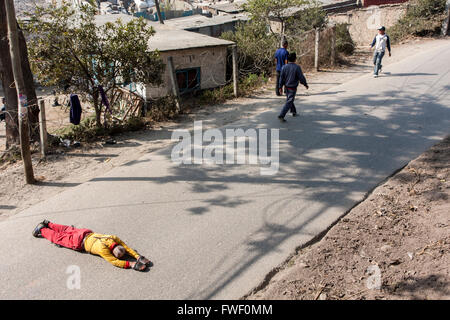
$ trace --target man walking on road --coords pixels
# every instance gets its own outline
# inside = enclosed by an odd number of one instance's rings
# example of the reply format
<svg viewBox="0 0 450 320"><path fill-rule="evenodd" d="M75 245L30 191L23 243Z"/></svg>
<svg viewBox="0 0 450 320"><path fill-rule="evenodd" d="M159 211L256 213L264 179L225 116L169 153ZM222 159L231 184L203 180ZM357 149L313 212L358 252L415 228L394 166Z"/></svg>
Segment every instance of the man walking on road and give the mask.
<svg viewBox="0 0 450 320"><path fill-rule="evenodd" d="M300 66L296 64L296 53L294 52L289 54L288 60L288 64L283 67L280 75L279 86L279 92L281 96L283 87L285 87L286 97L286 102L281 112L278 117L281 122L286 122L285 117L286 113L290 110L293 116L298 116L297 111L294 104L297 88L300 83L308 89L309 87Z"/></svg>
<svg viewBox="0 0 450 320"><path fill-rule="evenodd" d="M288 64L288 57L289 53L287 50L288 44L287 40L283 40L283 47L278 49L275 54L276 72L277 76L276 77L276 95L278 96L282 96L279 92L279 83L281 71L284 65Z"/></svg>
<svg viewBox="0 0 450 320"><path fill-rule="evenodd" d="M128 269L132 268L135 270L144 271L150 263L150 261L137 253L126 245L121 239L113 235L106 235L95 233L89 229L79 229L69 226L55 224L47 220L45 220L36 226L32 233L34 237L41 238L45 238L58 246L63 247L82 252L86 252L100 256L110 263L117 267ZM137 260L136 262L131 262L120 259L128 254Z"/></svg>
<svg viewBox="0 0 450 320"><path fill-rule="evenodd" d="M389 52L389 56L391 56L390 38L389 37L385 32L385 27L383 26L379 28L378 29L378 33L379 32L375 37L370 47L373 48L375 45L375 50L373 59L374 67L374 77L376 78L378 77L378 73L381 71L382 67L381 63L383 58L384 57L386 48L387 48Z"/></svg>

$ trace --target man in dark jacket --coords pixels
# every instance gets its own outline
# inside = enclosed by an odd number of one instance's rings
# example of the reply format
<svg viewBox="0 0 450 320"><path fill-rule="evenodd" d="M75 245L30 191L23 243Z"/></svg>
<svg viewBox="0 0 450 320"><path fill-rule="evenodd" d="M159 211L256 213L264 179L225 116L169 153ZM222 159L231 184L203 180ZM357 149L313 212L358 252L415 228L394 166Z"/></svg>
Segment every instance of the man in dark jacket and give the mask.
<svg viewBox="0 0 450 320"><path fill-rule="evenodd" d="M286 113L290 110L293 116L298 116L297 111L294 104L297 88L300 83L308 89L309 87L300 66L296 64L296 52L289 53L288 64L283 67L280 75L279 90L281 95L283 86L285 87L286 96L287 96L286 102L281 112L278 117L281 122L286 122L285 117Z"/></svg>

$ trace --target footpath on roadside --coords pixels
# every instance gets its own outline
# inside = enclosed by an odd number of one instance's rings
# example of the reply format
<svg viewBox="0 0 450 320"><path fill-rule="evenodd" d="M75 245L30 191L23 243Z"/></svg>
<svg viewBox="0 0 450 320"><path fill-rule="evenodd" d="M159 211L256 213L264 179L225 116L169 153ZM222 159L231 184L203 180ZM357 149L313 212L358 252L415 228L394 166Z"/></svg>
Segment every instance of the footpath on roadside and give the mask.
<svg viewBox="0 0 450 320"><path fill-rule="evenodd" d="M301 249L274 272L272 278L268 278L251 294L244 298L249 300L292 299L322 300L335 299L343 300L354 299L431 299L446 300L450 298L450 136L431 148L375 189L365 200L355 207L329 230L321 240L314 244Z"/></svg>

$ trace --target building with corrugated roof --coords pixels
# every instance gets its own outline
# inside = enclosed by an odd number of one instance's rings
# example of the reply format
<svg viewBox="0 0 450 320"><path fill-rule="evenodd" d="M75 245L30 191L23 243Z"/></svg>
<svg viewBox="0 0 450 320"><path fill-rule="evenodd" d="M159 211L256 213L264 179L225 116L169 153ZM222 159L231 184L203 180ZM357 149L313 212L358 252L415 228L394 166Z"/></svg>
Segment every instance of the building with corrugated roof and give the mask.
<svg viewBox="0 0 450 320"><path fill-rule="evenodd" d="M146 20L145 21L155 29L155 35L150 38L148 46L152 50L158 50L164 63L167 65L169 56L173 58L176 79L181 94L201 89L208 89L223 86L226 82L227 53L227 49L233 42L212 37L198 33L188 31ZM153 99L169 95L172 91L172 86L168 69L166 66L163 78L163 84L157 87L144 84L135 84L133 89L146 100ZM111 15L100 15L96 16L96 23L100 25L109 22L114 22L118 19L125 23L131 20L137 18L130 15L120 14L113 14Z"/></svg>

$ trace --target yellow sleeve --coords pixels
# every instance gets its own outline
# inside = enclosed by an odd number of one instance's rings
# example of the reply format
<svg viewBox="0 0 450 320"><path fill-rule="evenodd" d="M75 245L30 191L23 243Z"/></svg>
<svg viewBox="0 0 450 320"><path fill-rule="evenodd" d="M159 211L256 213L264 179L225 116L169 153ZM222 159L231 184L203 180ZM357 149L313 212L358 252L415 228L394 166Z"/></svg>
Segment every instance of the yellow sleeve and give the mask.
<svg viewBox="0 0 450 320"><path fill-rule="evenodd" d="M135 258L136 259L138 259L140 255L135 251L127 246L121 239L116 236L112 236L113 240L119 245L123 246L129 255Z"/></svg>
<svg viewBox="0 0 450 320"><path fill-rule="evenodd" d="M108 249L106 250L102 250L100 254L99 255L104 259L113 265L117 267L123 268L127 269L130 268L130 264L128 261L117 259Z"/></svg>

